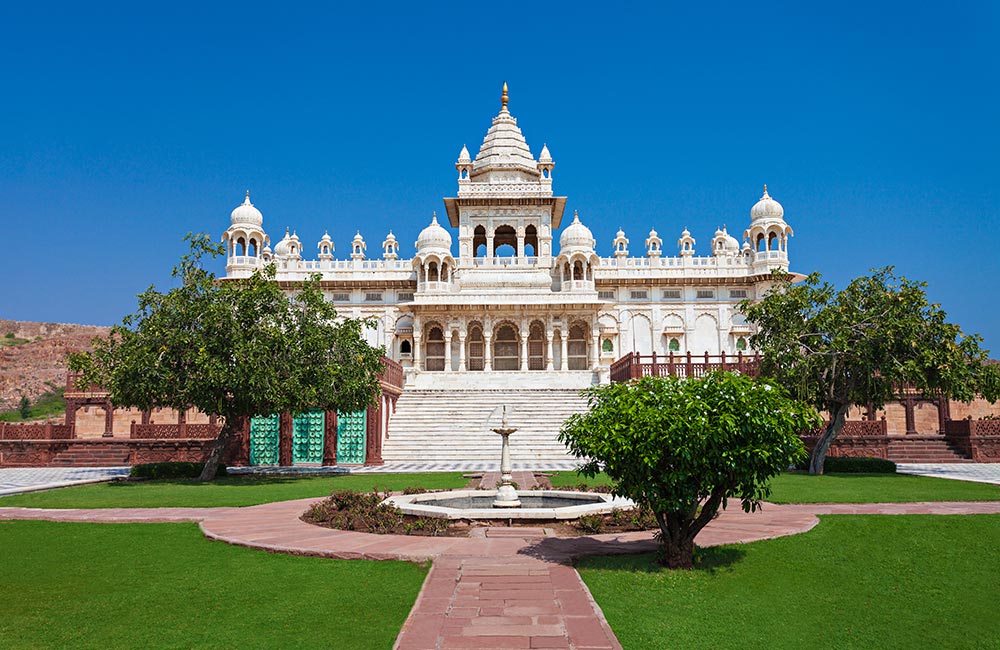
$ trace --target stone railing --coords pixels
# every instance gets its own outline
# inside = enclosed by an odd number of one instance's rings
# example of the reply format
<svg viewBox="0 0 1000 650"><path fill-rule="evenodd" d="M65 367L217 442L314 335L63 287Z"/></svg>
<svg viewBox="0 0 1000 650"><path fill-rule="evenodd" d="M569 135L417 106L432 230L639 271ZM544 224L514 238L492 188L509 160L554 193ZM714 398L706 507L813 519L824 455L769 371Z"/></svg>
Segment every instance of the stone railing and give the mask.
<svg viewBox="0 0 1000 650"><path fill-rule="evenodd" d="M689 351L686 355L664 354L641 355L633 352L613 362L610 368L610 378L612 382L625 382L647 376L701 377L709 372L717 370L728 371L736 371L749 376L759 375L760 355L744 355L741 351L735 355L722 354L718 355L692 355Z"/></svg>
<svg viewBox="0 0 1000 650"><path fill-rule="evenodd" d="M402 390L404 379L403 367L398 362L383 356L382 361L384 365L384 369L379 378L383 388L396 389L397 392Z"/></svg>
<svg viewBox="0 0 1000 650"><path fill-rule="evenodd" d="M944 424L944 432L946 437L951 444L976 462L1000 462L1000 420L994 419L976 420L964 419L962 420L946 420Z"/></svg>
<svg viewBox="0 0 1000 650"><path fill-rule="evenodd" d="M220 425L202 424L138 424L133 422L130 427L130 439L156 440L175 439L209 439L217 437L221 429Z"/></svg>
<svg viewBox="0 0 1000 650"><path fill-rule="evenodd" d="M0 440L66 440L74 438L73 429L71 425L47 423L0 423Z"/></svg>

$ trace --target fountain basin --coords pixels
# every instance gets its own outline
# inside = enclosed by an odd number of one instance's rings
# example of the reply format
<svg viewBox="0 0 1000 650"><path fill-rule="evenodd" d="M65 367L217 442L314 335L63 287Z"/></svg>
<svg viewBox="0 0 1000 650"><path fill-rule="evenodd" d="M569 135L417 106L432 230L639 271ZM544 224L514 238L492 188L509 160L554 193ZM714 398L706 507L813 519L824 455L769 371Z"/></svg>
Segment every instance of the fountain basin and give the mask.
<svg viewBox="0 0 1000 650"><path fill-rule="evenodd" d="M399 508L404 514L425 517L445 518L451 520L489 520L493 519L532 520L568 520L591 514L604 514L616 509L629 509L636 506L631 500L606 494L553 490L540 490L522 491L517 494L521 504L520 508L492 507L496 496L494 492L481 490L455 490L451 491L389 497L385 502Z"/></svg>

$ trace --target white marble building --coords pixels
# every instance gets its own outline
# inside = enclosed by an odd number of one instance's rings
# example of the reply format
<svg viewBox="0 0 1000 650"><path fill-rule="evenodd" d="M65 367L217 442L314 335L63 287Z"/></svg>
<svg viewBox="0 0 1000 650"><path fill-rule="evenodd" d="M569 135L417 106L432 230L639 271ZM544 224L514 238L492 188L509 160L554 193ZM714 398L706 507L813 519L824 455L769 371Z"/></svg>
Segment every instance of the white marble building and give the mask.
<svg viewBox="0 0 1000 650"><path fill-rule="evenodd" d="M348 259L337 259L328 233L315 244L316 259L305 259L309 248L291 231L271 248L261 212L247 199L231 214L231 226L222 237L228 248L227 278L245 277L268 262L276 263L278 281L295 283L319 272L325 293L343 315L376 318L378 325L369 338L406 367L408 387L425 388L492 386L571 388L606 380L610 363L627 352L715 354L746 350L750 329L734 308L742 299L758 297L768 284L772 268L788 269L787 243L793 229L783 220L783 207L766 192L752 208L742 243L721 227L707 243L707 254L697 255L695 238L684 228L677 240L677 255L669 254L656 230L633 242L620 230L611 244L612 256L601 258L591 232L576 213L560 233L567 198L553 195L553 158L545 145L536 160L509 110L505 83L500 107L474 159L463 145L455 166L458 173L458 195L444 199L446 218L435 215L416 240L413 258L401 258L399 243L390 230L375 257L360 234L355 235Z"/></svg>

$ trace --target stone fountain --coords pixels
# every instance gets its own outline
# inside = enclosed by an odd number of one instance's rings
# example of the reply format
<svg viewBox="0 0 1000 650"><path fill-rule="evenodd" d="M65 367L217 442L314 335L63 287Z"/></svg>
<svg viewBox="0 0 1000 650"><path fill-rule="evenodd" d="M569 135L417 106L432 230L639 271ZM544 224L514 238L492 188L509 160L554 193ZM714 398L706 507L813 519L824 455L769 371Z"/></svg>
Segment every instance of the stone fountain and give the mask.
<svg viewBox="0 0 1000 650"><path fill-rule="evenodd" d="M516 490L513 485L509 443L509 436L518 429L509 426L507 418L507 408L505 404L501 407L501 419L500 426L491 430L502 437L501 463L500 468L501 478L493 504L493 508L520 508L521 504Z"/></svg>

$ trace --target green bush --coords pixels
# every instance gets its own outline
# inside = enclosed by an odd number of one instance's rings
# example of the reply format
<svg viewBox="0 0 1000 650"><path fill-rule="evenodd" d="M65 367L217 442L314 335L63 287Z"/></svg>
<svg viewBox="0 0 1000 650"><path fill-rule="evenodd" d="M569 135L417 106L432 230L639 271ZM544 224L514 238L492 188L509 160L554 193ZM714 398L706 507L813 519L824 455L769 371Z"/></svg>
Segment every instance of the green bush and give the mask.
<svg viewBox="0 0 1000 650"><path fill-rule="evenodd" d="M862 457L853 458L851 457L826 457L824 464L824 473L880 473L891 474L896 472L896 464L892 461L878 458Z"/></svg>
<svg viewBox="0 0 1000 650"><path fill-rule="evenodd" d="M134 478L157 479L192 478L198 478L203 468L203 463L185 462L160 462L135 465L131 468L130 476ZM225 465L219 465L217 470L216 477L227 476Z"/></svg>

